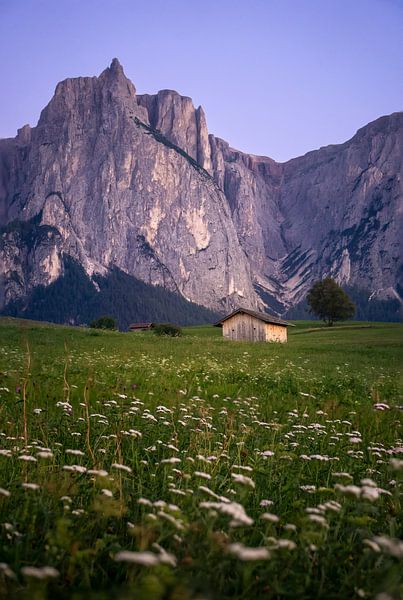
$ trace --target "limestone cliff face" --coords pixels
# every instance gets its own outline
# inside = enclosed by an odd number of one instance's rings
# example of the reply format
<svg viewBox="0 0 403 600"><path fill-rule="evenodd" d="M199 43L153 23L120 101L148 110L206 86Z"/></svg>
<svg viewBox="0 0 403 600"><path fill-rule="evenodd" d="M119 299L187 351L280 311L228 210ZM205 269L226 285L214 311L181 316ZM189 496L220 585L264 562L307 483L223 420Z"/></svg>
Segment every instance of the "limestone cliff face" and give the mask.
<svg viewBox="0 0 403 600"><path fill-rule="evenodd" d="M341 145L329 146L279 165L269 158L243 154L208 133L204 111L193 106L192 100L167 89L155 95L138 95L116 59L99 77L69 79L60 83L35 128L23 127L14 140L0 140L0 224L3 228L0 240L0 305L29 292L35 285L50 283L62 273L64 254L79 260L89 275L106 272L112 265L149 283L162 285L208 307L225 310L240 305L255 307L263 304L279 314L302 298L314 280L329 274L344 283L363 285L375 292L399 296L400 241L402 201L403 112L384 117L361 129L351 140Z"/></svg>
<svg viewBox="0 0 403 600"><path fill-rule="evenodd" d="M59 84L52 100L42 113L37 128L22 130L13 143L6 140L1 181L3 223L9 224L9 233L3 233L1 251L3 302L57 276L62 254L70 255L81 263L89 275L95 272L104 273L112 265L149 283L162 285L194 301L224 310L243 303L257 305L248 264L238 239L225 196L212 179L193 158L198 152L197 143L193 148L191 124L182 137L178 134L174 141L185 145L185 150L177 147L151 128L146 108L137 102L135 88L125 76L119 62L115 61L99 77L70 79ZM57 241L49 252L49 260L38 267L28 261L16 266L17 259L11 259L12 224L15 220L29 222L35 220L57 232ZM195 128L201 122L196 113ZM16 242L14 257L20 253Z"/></svg>
<svg viewBox="0 0 403 600"><path fill-rule="evenodd" d="M325 147L282 164L276 163L268 158L246 155L232 149L223 141L210 136L214 177L228 198L239 239L249 259L255 282L262 296L273 307L280 303L279 310L291 306L303 297L314 281L328 275L335 277L339 282L358 285L390 297L402 297L401 247L402 215L403 113L396 113L387 117L383 117L359 130L353 138L344 144Z"/></svg>
<svg viewBox="0 0 403 600"><path fill-rule="evenodd" d="M298 247L299 258L305 253L305 257L294 272L304 270L308 274L299 278L303 291L312 279L324 275L332 275L341 283L351 283L393 296L402 291L399 273L402 258L401 247L403 184L403 113L397 113L387 117L383 117L363 128L349 141L341 145L327 147L285 164L283 170L283 181L280 200L285 217L283 231L290 250ZM288 283L289 293L293 286Z"/></svg>

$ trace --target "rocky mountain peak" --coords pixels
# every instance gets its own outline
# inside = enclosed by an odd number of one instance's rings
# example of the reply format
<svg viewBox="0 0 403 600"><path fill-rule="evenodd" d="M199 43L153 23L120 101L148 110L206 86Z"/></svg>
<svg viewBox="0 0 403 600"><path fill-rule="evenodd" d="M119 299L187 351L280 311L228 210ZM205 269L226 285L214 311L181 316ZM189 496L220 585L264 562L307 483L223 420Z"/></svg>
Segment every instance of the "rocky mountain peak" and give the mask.
<svg viewBox="0 0 403 600"><path fill-rule="evenodd" d="M101 74L99 78L100 81L112 89L116 93L126 96L134 97L136 94L136 89L132 82L126 77L122 66L117 58L114 58L111 63Z"/></svg>
<svg viewBox="0 0 403 600"><path fill-rule="evenodd" d="M116 57L112 59L112 60L109 68L111 72L117 75L120 74L124 74L123 68L121 64L118 59Z"/></svg>
<svg viewBox="0 0 403 600"><path fill-rule="evenodd" d="M181 148L205 170L211 174L211 151L208 136L207 124L204 112L201 106L196 109L191 98L180 94L173 90L161 90L155 95L146 94L137 96L137 104L146 109L150 126L159 131L170 141Z"/></svg>

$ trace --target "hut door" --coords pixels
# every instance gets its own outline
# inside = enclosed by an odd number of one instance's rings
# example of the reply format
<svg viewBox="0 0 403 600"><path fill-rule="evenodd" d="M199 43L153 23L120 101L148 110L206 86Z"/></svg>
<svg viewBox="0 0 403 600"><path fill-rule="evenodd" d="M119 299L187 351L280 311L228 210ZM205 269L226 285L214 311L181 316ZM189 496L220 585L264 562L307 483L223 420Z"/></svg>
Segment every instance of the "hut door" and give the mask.
<svg viewBox="0 0 403 600"><path fill-rule="evenodd" d="M261 321L258 326L258 340L261 341L265 341L265 328L263 323Z"/></svg>
<svg viewBox="0 0 403 600"><path fill-rule="evenodd" d="M237 339L237 337L235 329L235 324L232 322L231 321L230 328L230 334L229 336L231 340L233 340Z"/></svg>
<svg viewBox="0 0 403 600"><path fill-rule="evenodd" d="M251 339L255 341L265 341L265 331L263 322L258 321L253 322L252 335Z"/></svg>

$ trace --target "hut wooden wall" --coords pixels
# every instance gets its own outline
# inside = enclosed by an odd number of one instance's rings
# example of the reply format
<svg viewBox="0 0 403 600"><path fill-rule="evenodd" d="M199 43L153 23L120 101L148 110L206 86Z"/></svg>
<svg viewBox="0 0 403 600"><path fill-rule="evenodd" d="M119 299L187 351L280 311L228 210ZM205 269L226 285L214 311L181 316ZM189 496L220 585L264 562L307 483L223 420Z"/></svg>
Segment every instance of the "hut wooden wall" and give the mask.
<svg viewBox="0 0 403 600"><path fill-rule="evenodd" d="M274 341L283 343L287 341L287 327L274 324L270 323L265 323L266 335L266 341Z"/></svg>
<svg viewBox="0 0 403 600"><path fill-rule="evenodd" d="M287 328L282 326L266 323L248 314L236 314L231 318L224 322L222 328L224 337L233 340L264 341L272 341L287 342Z"/></svg>

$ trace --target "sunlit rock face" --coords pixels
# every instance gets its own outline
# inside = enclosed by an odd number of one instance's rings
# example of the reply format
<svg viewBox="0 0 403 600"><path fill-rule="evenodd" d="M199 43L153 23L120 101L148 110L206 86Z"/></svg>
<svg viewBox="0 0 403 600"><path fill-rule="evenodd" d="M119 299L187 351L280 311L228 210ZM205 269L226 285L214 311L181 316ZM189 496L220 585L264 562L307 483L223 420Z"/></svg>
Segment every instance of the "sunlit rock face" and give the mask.
<svg viewBox="0 0 403 600"><path fill-rule="evenodd" d="M3 226L17 220L30 221L35 218L40 225L52 227L60 238L55 248L49 249L48 261L18 263L19 250L11 251L13 233L3 234L1 267L4 299L24 294L39 282L49 283L55 276L62 254L70 255L83 265L88 274L102 273L113 265L149 283L162 285L183 295L189 299L216 309L227 310L240 304L257 305L258 299L254 291L249 266L238 239L225 196L208 173L196 161L209 168L208 138L202 109L194 110L189 99L182 99L176 94L161 93L161 106L155 113L158 127L175 124L170 136L174 143L153 133L146 107L138 104L134 85L126 78L119 62L115 60L99 77L70 79L58 84L54 97L42 113L37 128L21 130L15 141L2 141L1 212Z"/></svg>
<svg viewBox="0 0 403 600"><path fill-rule="evenodd" d="M151 284L159 284L176 291L191 300L222 311L238 306L265 307L280 313L300 300L315 280L329 274L343 283L362 285L378 293L399 294L398 278L402 205L402 151L403 113L397 113L369 124L343 145L329 146L281 164L269 158L243 154L208 133L204 109L194 107L191 99L166 89L155 95L138 95L116 59L99 77L74 78L61 82L35 128L23 127L14 140L0 140L0 223L3 227L0 240L0 305L27 294L35 285L52 283L63 271L63 256L69 255L80 262L90 276L115 266Z"/></svg>

